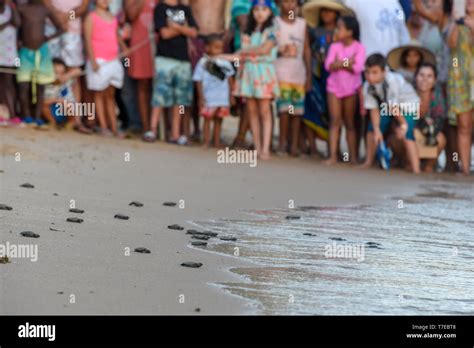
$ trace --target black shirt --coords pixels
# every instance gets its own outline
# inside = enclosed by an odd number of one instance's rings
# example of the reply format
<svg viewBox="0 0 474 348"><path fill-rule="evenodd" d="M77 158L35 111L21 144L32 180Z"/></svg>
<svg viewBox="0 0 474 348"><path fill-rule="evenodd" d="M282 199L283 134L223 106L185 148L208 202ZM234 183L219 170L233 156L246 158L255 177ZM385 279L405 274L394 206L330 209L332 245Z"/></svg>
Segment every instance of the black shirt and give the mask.
<svg viewBox="0 0 474 348"><path fill-rule="evenodd" d="M155 8L154 17L155 30L158 34L161 29L167 26L169 21L173 21L181 25L186 24L191 27L197 28L197 25L191 11L190 7L182 5L172 6L163 3L159 3ZM157 56L167 57L182 61L189 61L187 37L183 35L179 35L170 39L164 39L160 37L157 47Z"/></svg>

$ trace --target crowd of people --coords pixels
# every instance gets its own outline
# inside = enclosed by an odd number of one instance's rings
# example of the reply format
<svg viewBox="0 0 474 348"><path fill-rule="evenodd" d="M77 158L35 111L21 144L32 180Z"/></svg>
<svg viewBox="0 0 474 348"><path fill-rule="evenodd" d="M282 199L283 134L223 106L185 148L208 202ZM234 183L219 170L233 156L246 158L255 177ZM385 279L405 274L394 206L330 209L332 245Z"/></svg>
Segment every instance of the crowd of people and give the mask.
<svg viewBox="0 0 474 348"><path fill-rule="evenodd" d="M260 159L269 160L271 155L318 156L317 139L328 143L325 164L332 165L339 161L370 168L376 160L383 167L400 166L415 173L445 170L470 175L474 109L474 0L212 0L128 0L0 0L0 123L8 127L34 126L39 129L70 128L82 133L121 138L137 136L150 143L159 139L179 145L201 143L206 147L222 147L222 124L228 116L240 117L233 148L255 149ZM274 146L275 120L279 123L279 142ZM345 134L347 151L341 151L341 134ZM446 157L446 165L440 168L439 155ZM250 130L252 145L245 142ZM75 105L94 106L85 109Z"/></svg>

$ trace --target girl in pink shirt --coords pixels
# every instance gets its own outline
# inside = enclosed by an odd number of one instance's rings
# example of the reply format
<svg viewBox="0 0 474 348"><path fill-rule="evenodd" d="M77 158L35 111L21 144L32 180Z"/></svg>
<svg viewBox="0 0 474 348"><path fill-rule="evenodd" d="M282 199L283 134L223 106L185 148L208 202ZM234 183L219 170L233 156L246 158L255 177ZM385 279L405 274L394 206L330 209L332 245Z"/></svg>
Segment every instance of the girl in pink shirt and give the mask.
<svg viewBox="0 0 474 348"><path fill-rule="evenodd" d="M337 25L337 41L330 46L327 58L325 62L325 68L330 74L327 81L328 105L331 118L330 119L329 147L330 155L326 163L330 165L336 163L338 158L337 154L339 146L339 135L343 121L346 130L349 153L344 155L344 162L349 161L354 164L358 162L357 147L357 137L355 125L355 115L358 91L362 84L362 79L361 74L364 70L365 58L365 48L359 41L359 25L357 19L351 16L344 16L339 19Z"/></svg>
<svg viewBox="0 0 474 348"><path fill-rule="evenodd" d="M101 135L109 136L113 134L119 137L124 136L117 127L115 97L115 88L121 89L123 85L124 75L124 69L119 55L121 47L125 54L128 49L121 38L118 32L119 27L118 20L109 11L110 0L96 0L96 7L95 11L89 13L85 21L85 39L88 59L86 67L86 80L88 89L94 92L94 99L97 117Z"/></svg>

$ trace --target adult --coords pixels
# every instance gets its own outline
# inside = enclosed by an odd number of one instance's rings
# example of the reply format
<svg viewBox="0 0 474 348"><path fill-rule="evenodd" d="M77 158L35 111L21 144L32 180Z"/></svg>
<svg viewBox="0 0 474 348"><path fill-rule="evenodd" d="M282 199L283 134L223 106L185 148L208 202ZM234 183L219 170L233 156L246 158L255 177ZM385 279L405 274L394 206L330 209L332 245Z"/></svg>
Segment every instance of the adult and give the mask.
<svg viewBox="0 0 474 348"><path fill-rule="evenodd" d="M426 160L424 172L433 172L437 163L437 159L441 152L445 149L446 143L446 138L442 131L447 119L447 114L446 97L441 86L437 82L437 70L434 64L430 63L422 63L415 74L415 88L420 99L420 118L417 123L417 128L424 137L425 144L437 148L436 157Z"/></svg>
<svg viewBox="0 0 474 348"><path fill-rule="evenodd" d="M451 49L451 58L456 64L451 67L449 72L448 93L450 111L450 115L456 114L457 128L457 143L459 156L462 166L462 173L468 176L470 172L472 135L474 106L474 0L466 0L466 16L460 20L452 27L448 36L448 44Z"/></svg>
<svg viewBox="0 0 474 348"><path fill-rule="evenodd" d="M374 53L380 53L385 56L394 48L408 44L410 40L410 36L405 23L405 15L401 6L398 0L343 0L343 3L353 11L358 19L361 27L361 41L366 49L367 57Z"/></svg>
<svg viewBox="0 0 474 348"><path fill-rule="evenodd" d="M156 0L124 0L124 8L127 19L131 24L131 31L130 46L138 48L130 54L130 65L128 71L129 76L136 81L138 105L142 127L144 132L149 131L149 123L151 104L151 84L154 73L154 66L152 46L151 41L154 41L153 17Z"/></svg>

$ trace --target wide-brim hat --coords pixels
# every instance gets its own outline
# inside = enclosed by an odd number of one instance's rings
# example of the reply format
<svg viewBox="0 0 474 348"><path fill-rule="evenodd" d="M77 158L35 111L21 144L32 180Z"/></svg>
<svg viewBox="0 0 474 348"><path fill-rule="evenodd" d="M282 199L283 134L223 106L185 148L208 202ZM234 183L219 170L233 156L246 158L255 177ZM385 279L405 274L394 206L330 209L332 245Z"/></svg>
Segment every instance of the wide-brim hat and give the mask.
<svg viewBox="0 0 474 348"><path fill-rule="evenodd" d="M412 50L412 49L417 51L421 54L423 63L430 63L436 66L436 58L434 54L428 49L423 47L417 43L414 43L407 45L396 48L389 52L387 56L387 62L391 69L396 70L401 69L401 58L404 52L408 50Z"/></svg>
<svg viewBox="0 0 474 348"><path fill-rule="evenodd" d="M347 7L338 0L311 0L304 4L302 9L303 15L309 26L314 27L319 26L320 12L324 8L336 11L341 15L345 15L354 16L354 13Z"/></svg>

